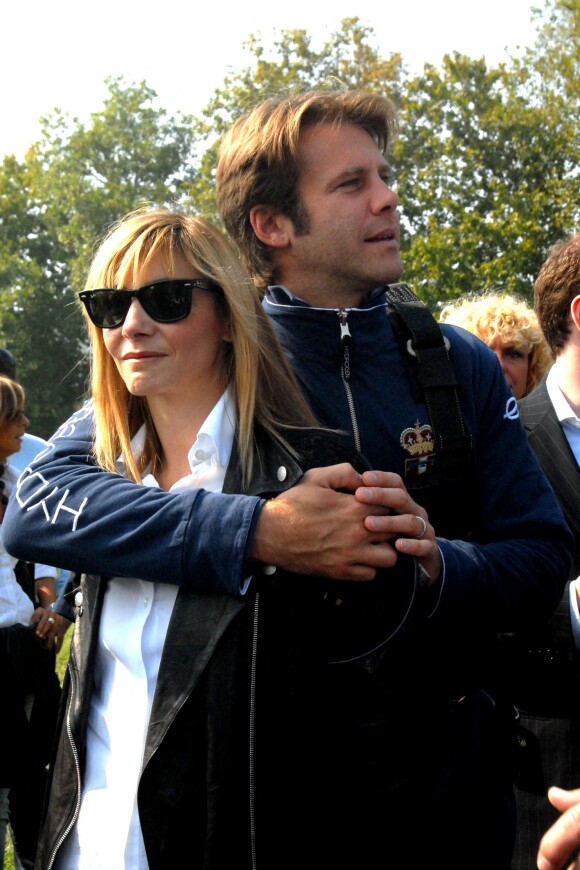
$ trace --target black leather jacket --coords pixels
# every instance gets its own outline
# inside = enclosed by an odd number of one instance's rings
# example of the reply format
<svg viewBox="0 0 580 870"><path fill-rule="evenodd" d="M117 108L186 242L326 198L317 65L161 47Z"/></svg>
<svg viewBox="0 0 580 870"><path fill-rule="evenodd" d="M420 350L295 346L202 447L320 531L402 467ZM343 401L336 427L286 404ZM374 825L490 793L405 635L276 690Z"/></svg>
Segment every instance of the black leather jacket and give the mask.
<svg viewBox="0 0 580 870"><path fill-rule="evenodd" d="M328 588L322 580L278 573L254 578L250 592L242 600L211 592L179 591L166 638L148 731L138 795L140 821L150 869L185 866L214 869L294 866L304 853L304 844L317 840L314 850L326 854L326 836L321 837L321 806L329 820L341 789L342 769L328 770L334 754L332 735L337 712L329 679L325 611L328 606ZM58 748L51 774L51 792L35 866L50 869L78 814L85 758L85 740L100 619L107 579L86 575L73 594L76 617ZM299 461L272 439L261 436L250 493L268 497L293 486L307 468L348 461L361 467L361 458L330 432L290 432L288 438L301 455ZM241 492L239 469L233 454L224 485L224 492Z"/></svg>

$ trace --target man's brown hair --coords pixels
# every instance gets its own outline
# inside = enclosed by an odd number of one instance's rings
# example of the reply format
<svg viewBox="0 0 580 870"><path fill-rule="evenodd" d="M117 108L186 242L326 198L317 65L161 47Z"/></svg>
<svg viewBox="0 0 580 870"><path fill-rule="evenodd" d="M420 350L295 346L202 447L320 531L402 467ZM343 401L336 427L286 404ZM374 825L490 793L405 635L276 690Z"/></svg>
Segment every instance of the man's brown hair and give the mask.
<svg viewBox="0 0 580 870"><path fill-rule="evenodd" d="M575 235L556 244L551 250L539 273L534 286L534 307L544 335L554 355L558 355L566 345L571 326L570 307L574 298L580 294L580 233Z"/></svg>
<svg viewBox="0 0 580 870"><path fill-rule="evenodd" d="M391 100L377 94L359 91L314 91L266 100L235 122L222 141L218 161L216 183L218 210L226 228L237 244L247 267L258 287L265 288L274 278L271 250L255 236L249 217L250 211L256 205L270 206L291 219L298 233L308 233L308 217L299 198L298 187L301 169L299 143L300 132L309 127L325 124L337 125L350 124L360 126L371 135L381 152L385 154L397 131L395 111Z"/></svg>

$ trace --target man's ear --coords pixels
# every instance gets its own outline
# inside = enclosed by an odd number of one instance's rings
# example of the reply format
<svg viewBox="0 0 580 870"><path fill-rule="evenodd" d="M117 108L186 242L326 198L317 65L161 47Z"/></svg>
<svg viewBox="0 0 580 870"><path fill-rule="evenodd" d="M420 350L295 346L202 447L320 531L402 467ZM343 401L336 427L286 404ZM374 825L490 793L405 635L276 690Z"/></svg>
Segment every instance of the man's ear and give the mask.
<svg viewBox="0 0 580 870"><path fill-rule="evenodd" d="M570 310L572 319L576 328L580 333L580 295L577 295L572 301Z"/></svg>
<svg viewBox="0 0 580 870"><path fill-rule="evenodd" d="M289 231L291 227L291 222L288 217L279 212L273 206L259 205L252 207L249 213L249 219L255 234L258 239L267 246L280 249L287 247L290 243L290 236Z"/></svg>

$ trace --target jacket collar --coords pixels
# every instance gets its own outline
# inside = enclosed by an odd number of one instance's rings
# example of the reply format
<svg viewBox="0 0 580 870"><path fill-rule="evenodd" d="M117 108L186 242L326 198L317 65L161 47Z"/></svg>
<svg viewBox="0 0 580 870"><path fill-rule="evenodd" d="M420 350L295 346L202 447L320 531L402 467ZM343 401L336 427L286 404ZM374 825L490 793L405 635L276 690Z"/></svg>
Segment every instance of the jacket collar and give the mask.
<svg viewBox="0 0 580 870"><path fill-rule="evenodd" d="M281 443L263 433L260 427L256 425L254 463L251 481L247 487L243 487L238 455L237 442L235 442L230 462L227 470L223 488L223 493L242 493L255 496L274 496L292 487L299 481L303 474L300 464ZM297 432L290 430L285 435L289 443L298 450L300 438Z"/></svg>
<svg viewBox="0 0 580 870"><path fill-rule="evenodd" d="M283 285L270 285L266 291L266 299L273 304L286 305L292 305L298 307L315 307L306 302L295 295ZM387 285L383 285L371 291L357 308L360 309L372 308L379 304L384 304Z"/></svg>

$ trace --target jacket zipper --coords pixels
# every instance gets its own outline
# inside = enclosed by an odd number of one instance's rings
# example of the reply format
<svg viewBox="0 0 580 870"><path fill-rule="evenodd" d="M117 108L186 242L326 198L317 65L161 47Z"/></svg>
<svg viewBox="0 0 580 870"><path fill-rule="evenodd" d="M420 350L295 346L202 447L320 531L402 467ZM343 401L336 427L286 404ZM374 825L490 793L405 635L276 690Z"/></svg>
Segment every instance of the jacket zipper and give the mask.
<svg viewBox="0 0 580 870"><path fill-rule="evenodd" d="M348 320L348 312L344 309L338 309L337 314L339 318L340 328L340 336L342 357L341 362L341 376L349 409L350 416L353 435L356 449L360 452L361 448L360 435L359 430L350 383L351 367L351 356L350 351L352 344L352 336L349 329Z"/></svg>
<svg viewBox="0 0 580 870"><path fill-rule="evenodd" d="M257 865L256 858L255 806L255 781L254 758L255 712L256 690L256 680L259 604L259 592L255 597L253 619L252 646L250 685L249 737L249 795L251 862L252 870L256 870Z"/></svg>
<svg viewBox="0 0 580 870"><path fill-rule="evenodd" d="M68 666L71 688L69 702L67 707L66 724L67 735L73 755L77 780L77 795L75 809L71 820L59 838L51 854L49 861L47 870L52 868L58 851L76 823L79 814L81 797L81 774L78 753L72 732L70 715L75 694L74 690L75 682L70 664Z"/></svg>

